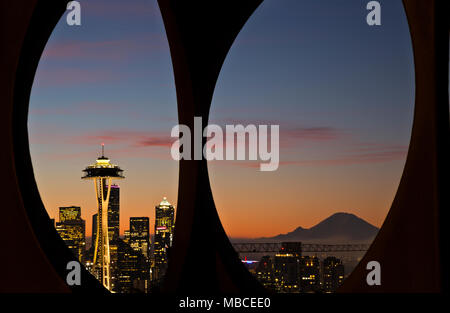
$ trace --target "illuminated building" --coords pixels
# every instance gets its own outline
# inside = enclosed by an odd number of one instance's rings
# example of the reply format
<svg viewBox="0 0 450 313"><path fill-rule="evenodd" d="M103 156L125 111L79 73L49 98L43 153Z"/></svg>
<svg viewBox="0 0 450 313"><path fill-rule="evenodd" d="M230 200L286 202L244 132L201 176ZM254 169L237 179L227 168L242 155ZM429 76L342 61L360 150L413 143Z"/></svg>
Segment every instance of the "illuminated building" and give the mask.
<svg viewBox="0 0 450 313"><path fill-rule="evenodd" d="M141 292L148 293L150 286L150 271L147 260L141 251L137 251L132 248L122 240L117 240L118 268L116 287L115 291L122 293L134 293Z"/></svg>
<svg viewBox="0 0 450 313"><path fill-rule="evenodd" d="M256 277L261 284L265 287L271 290L275 290L274 279L273 267L273 263L270 256L266 255L267 256L263 256L257 266L255 271Z"/></svg>
<svg viewBox="0 0 450 313"><path fill-rule="evenodd" d="M128 244L129 244L130 234L130 230L125 230L124 233L124 237L123 241Z"/></svg>
<svg viewBox="0 0 450 313"><path fill-rule="evenodd" d="M108 206L108 234L110 249L110 273L111 277L110 282L111 286L111 290L116 292L117 290L116 284L119 271L118 264L118 245L117 241L119 238L120 204L120 187L115 184L111 184L110 196Z"/></svg>
<svg viewBox="0 0 450 313"><path fill-rule="evenodd" d="M341 261L341 260L335 257L327 257L323 262L323 288L324 292L330 293L331 292L335 292L338 287L343 283L344 277L344 266Z"/></svg>
<svg viewBox="0 0 450 313"><path fill-rule="evenodd" d="M117 184L112 184L111 186L109 202L108 207L108 232L109 232L108 236L110 241L115 240L119 238L119 228L120 206L120 188Z"/></svg>
<svg viewBox="0 0 450 313"><path fill-rule="evenodd" d="M110 274L111 278L110 280L111 290L115 292L119 292L117 284L118 277L120 273L118 258L120 244L119 241L120 239L110 240Z"/></svg>
<svg viewBox="0 0 450 313"><path fill-rule="evenodd" d="M117 277L118 268L117 267L117 244L116 242L119 237L120 205L120 188L117 184L112 184L111 187L110 196L108 206L108 235L110 250L110 260L111 282L110 281L112 291L115 291L115 281ZM98 214L97 213L93 215L92 228L92 245L95 249L95 244L97 229L97 218ZM93 251L90 253L93 255Z"/></svg>
<svg viewBox="0 0 450 313"><path fill-rule="evenodd" d="M303 256L300 260L300 284L301 292L314 292L319 291L320 287L320 262L318 258L314 256Z"/></svg>
<svg viewBox="0 0 450 313"><path fill-rule="evenodd" d="M275 284L278 292L285 292L290 293L299 292L299 258L291 253L280 253L275 254L274 263L274 270Z"/></svg>
<svg viewBox="0 0 450 313"><path fill-rule="evenodd" d="M135 251L140 251L147 259L149 256L150 241L149 224L149 217L130 217L129 244Z"/></svg>
<svg viewBox="0 0 450 313"><path fill-rule="evenodd" d="M120 227L119 229L120 213L120 187L115 184L111 185L110 197L108 205L108 237L110 242L119 238L119 233ZM93 246L96 240L97 226L97 218L98 214L97 213L92 216L92 240Z"/></svg>
<svg viewBox="0 0 450 313"><path fill-rule="evenodd" d="M96 237L97 233L97 219L98 215L96 212L92 217L92 239L91 244L92 248L95 248Z"/></svg>
<svg viewBox="0 0 450 313"><path fill-rule="evenodd" d="M299 292L300 288L299 276L300 272L300 260L302 251L300 242L283 242L280 251L275 255L274 262L274 273L275 285L278 292L282 292L293 293Z"/></svg>
<svg viewBox="0 0 450 313"><path fill-rule="evenodd" d="M85 246L85 221L81 217L81 208L76 206L72 206L68 207L59 207L59 222L56 223L56 230L67 246L81 262L84 254Z"/></svg>
<svg viewBox="0 0 450 313"><path fill-rule="evenodd" d="M108 219L108 210L112 184L112 179L118 179L125 178L122 176L123 170L118 166L110 163L110 160L104 156L104 146L102 143L102 156L98 158L94 164L90 165L82 171L86 173L81 179L89 179L93 180L96 194L98 210L97 223L93 261L93 273L102 283L105 288L111 291L110 256L109 234Z"/></svg>
<svg viewBox="0 0 450 313"><path fill-rule="evenodd" d="M168 256L168 250L172 245L174 229L174 208L167 200L165 196L158 206L155 207L155 226L154 249L154 268L153 275L155 280L160 280L164 275L167 268Z"/></svg>

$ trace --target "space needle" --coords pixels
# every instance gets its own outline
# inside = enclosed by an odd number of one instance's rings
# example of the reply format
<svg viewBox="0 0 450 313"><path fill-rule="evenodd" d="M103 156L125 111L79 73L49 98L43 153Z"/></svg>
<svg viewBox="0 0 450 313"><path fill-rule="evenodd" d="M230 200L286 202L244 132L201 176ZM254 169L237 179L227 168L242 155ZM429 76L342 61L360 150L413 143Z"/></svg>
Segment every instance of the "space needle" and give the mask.
<svg viewBox="0 0 450 313"><path fill-rule="evenodd" d="M90 179L94 181L98 209L96 237L93 264L93 272L102 283L105 288L111 291L110 258L110 253L108 233L108 207L112 182L113 179L121 179L126 178L122 175L123 171L118 165L111 164L109 158L104 156L104 145L102 142L102 155L97 159L95 163L86 167L83 171L85 174L81 179Z"/></svg>

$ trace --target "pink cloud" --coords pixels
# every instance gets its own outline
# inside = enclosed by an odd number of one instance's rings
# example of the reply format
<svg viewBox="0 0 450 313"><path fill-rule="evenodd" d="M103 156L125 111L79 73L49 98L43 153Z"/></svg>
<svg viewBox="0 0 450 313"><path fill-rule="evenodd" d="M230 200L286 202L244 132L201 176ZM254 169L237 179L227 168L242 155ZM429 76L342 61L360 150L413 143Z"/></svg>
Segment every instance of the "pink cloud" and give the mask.
<svg viewBox="0 0 450 313"><path fill-rule="evenodd" d="M283 161L279 165L323 166L346 165L361 164L382 163L394 161L404 160L406 159L408 147L400 145L390 145L376 144L377 149L374 147L369 151L357 153L352 153L351 149L346 151L348 155L327 159L313 159L305 160Z"/></svg>
<svg viewBox="0 0 450 313"><path fill-rule="evenodd" d="M82 101L81 102L69 103L63 107L32 107L30 110L30 115L47 115L45 116L54 115L84 115L87 113L92 115L94 113L100 113L104 116L116 116L119 114L122 116L127 116L134 119L144 119L149 120L153 118L146 113L145 107L137 108L135 103L130 103L118 101L116 102L83 101ZM165 120L169 121L170 119L175 124L177 120L173 118L158 116L159 121ZM137 109L130 110L130 108L135 108Z"/></svg>
<svg viewBox="0 0 450 313"><path fill-rule="evenodd" d="M287 130L283 131L283 135L290 139L302 140L321 141L327 141L340 139L342 136L342 131L335 128L329 127L301 127L295 129Z"/></svg>
<svg viewBox="0 0 450 313"><path fill-rule="evenodd" d="M32 115L66 115L71 114L74 112L73 108L61 108L57 107L59 108L32 108L29 110L29 114Z"/></svg>
<svg viewBox="0 0 450 313"><path fill-rule="evenodd" d="M174 142L177 138L167 137L148 137L136 143L136 146L141 147L150 147L154 146L165 147L171 147Z"/></svg>
<svg viewBox="0 0 450 313"><path fill-rule="evenodd" d="M159 35L144 35L134 38L121 39L105 41L84 41L80 40L76 41L52 43L45 49L42 58L45 59L62 59L75 60L73 59L104 61L104 60L111 61L129 60L132 54L135 54L152 51L160 51L169 47L163 34Z"/></svg>
<svg viewBox="0 0 450 313"><path fill-rule="evenodd" d="M300 141L318 142L333 141L337 141L344 138L345 136L343 131L336 128L328 127L302 127L291 129L284 129L280 126L280 131L279 138L280 148L294 147L298 146ZM237 125L238 124L246 126L250 124L259 125L278 125L279 123L272 121L266 121L246 122L234 120L235 121L227 120L227 124ZM230 146L230 144L225 142L225 129L223 129L223 140L222 147ZM270 137L271 130L269 126L268 129L268 136ZM237 147L237 142L235 138L234 147ZM248 135L246 138L246 147L248 144Z"/></svg>
<svg viewBox="0 0 450 313"><path fill-rule="evenodd" d="M93 157L93 151L97 147L99 152L101 143L105 143L105 151L108 156L114 156L114 159L124 158L143 157L152 159L171 160L170 147L176 138L169 137L166 133L151 131L114 130L94 133L87 133L76 136L65 134L48 132L39 134L35 134L30 138L32 144L51 144L61 147L65 145L73 146L66 152L62 152L66 149L57 149L54 153L46 152L46 158L54 160L65 159L71 159ZM78 148L83 150L76 152L72 152Z"/></svg>
<svg viewBox="0 0 450 313"><path fill-rule="evenodd" d="M380 143L374 144L355 144L357 145L364 146L368 145L371 146L370 151L366 151L363 149L357 153L354 149L344 149L345 156L337 156L332 158L322 159L289 160L279 162L279 166L334 166L340 166L362 164L371 164L382 163L405 160L407 155L408 146L400 145L387 145ZM260 163L265 161L256 160L258 161L238 161L234 162L214 161L222 165L230 165L251 168L260 168Z"/></svg>
<svg viewBox="0 0 450 313"><path fill-rule="evenodd" d="M42 87L55 87L64 85L77 84L89 84L102 82L109 81L117 81L121 78L116 75L112 75L113 73L108 70L100 70L73 68L59 68L57 69L42 69L38 71L39 79L35 80L35 86Z"/></svg>
<svg viewBox="0 0 450 313"><path fill-rule="evenodd" d="M137 148L146 147L170 147L176 140L176 138L169 137L167 133L151 131L142 131L120 130L116 130L112 131L100 132L96 134L86 134L74 137L71 141L72 143L81 144L98 144L102 142L106 144L125 144L131 147Z"/></svg>
<svg viewBox="0 0 450 313"><path fill-rule="evenodd" d="M355 147L348 150L352 152L362 153L366 152L368 153L386 150L393 151L407 151L408 147L408 145L399 145L393 144L391 145L379 143L355 143L351 145L351 146Z"/></svg>

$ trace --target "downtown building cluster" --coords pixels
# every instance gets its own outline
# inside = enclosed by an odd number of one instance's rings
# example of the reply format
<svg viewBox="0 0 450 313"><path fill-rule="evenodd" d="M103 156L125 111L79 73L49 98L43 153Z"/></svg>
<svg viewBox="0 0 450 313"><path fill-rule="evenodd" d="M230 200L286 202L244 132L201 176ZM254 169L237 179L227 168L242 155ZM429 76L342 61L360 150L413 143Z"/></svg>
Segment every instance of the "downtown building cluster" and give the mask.
<svg viewBox="0 0 450 313"><path fill-rule="evenodd" d="M108 158L104 156L104 145L102 145L102 155L92 164L86 167L82 179L93 180L97 202L97 213L92 216L92 239L90 248L86 250L86 229L85 222L81 217L81 210L80 206L60 207L59 220L54 226L67 246L79 260L101 283L104 287L113 292L122 293L151 292L159 289L166 273L172 245L175 225L174 207L164 198L155 208L154 238L152 243L150 235L150 217L130 217L129 229L124 232L124 237L120 237L120 187L112 183L112 179L124 179L123 171L118 165L112 164ZM265 287L276 292L286 293L311 292L334 292L344 281L344 267L341 261L334 257L327 257L322 263L316 256L302 256L301 242L283 242L279 252L273 258L264 255L256 268L248 268Z"/></svg>
<svg viewBox="0 0 450 313"><path fill-rule="evenodd" d="M284 242L279 252L274 256L264 255L254 268L249 268L250 272L268 289L279 293L319 293L317 292L330 293L335 292L337 288L341 285L344 279L344 266L341 260L333 256L329 256L322 261L316 256L302 256L301 242Z"/></svg>
<svg viewBox="0 0 450 313"><path fill-rule="evenodd" d="M111 185L108 207L108 232L110 261L109 265L110 277L110 291L120 293L147 293L158 289L166 272L170 249L173 241L174 227L174 207L164 198L155 208L155 224L153 241L150 235L150 217L130 217L129 229L124 231L124 236L120 236L119 228L120 214L120 189L118 185ZM81 208L77 206L59 207L59 222L55 223L56 230L67 246L78 259L94 276L101 280L101 267L94 265L95 246L98 226L98 213L92 215L92 243L89 249L86 249L86 231L85 222L81 217Z"/></svg>

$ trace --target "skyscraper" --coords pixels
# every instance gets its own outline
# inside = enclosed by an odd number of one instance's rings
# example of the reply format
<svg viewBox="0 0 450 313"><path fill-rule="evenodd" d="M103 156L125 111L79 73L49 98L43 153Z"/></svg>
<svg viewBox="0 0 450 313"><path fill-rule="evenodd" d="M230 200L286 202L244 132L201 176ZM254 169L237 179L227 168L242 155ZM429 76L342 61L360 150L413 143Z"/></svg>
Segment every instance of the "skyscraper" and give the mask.
<svg viewBox="0 0 450 313"><path fill-rule="evenodd" d="M108 207L108 234L109 240L117 240L119 237L119 228L120 206L120 188L117 184L112 184L110 190L110 195Z"/></svg>
<svg viewBox="0 0 450 313"><path fill-rule="evenodd" d="M335 292L338 287L343 283L344 277L344 266L341 261L341 260L335 257L331 257L324 258L323 265L323 290L326 292Z"/></svg>
<svg viewBox="0 0 450 313"><path fill-rule="evenodd" d="M110 255L109 237L108 216L108 210L112 183L112 179L118 179L125 178L122 176L123 170L118 166L110 163L110 159L104 156L104 146L102 143L102 156L96 159L96 163L90 165L83 170L85 174L82 179L93 179L96 194L98 209L96 237L94 253L93 268L93 273L101 282L106 289L111 290L111 281L110 264L111 260Z"/></svg>
<svg viewBox="0 0 450 313"><path fill-rule="evenodd" d="M120 293L148 292L150 285L150 276L148 262L141 251L137 251L132 248L122 240L118 238L117 242L118 248L118 270L116 287L116 291Z"/></svg>
<svg viewBox="0 0 450 313"><path fill-rule="evenodd" d="M320 262L318 258L314 256L303 256L300 261L300 287L302 292L317 292L320 288Z"/></svg>
<svg viewBox="0 0 450 313"><path fill-rule="evenodd" d="M255 272L258 280L262 285L270 290L275 290L274 280L273 269L273 263L270 256L268 255L264 255L259 262Z"/></svg>
<svg viewBox="0 0 450 313"><path fill-rule="evenodd" d="M129 245L136 251L140 251L147 259L149 256L150 241L149 224L149 217L130 217L129 243Z"/></svg>
<svg viewBox="0 0 450 313"><path fill-rule="evenodd" d="M97 233L97 225L98 215L96 212L92 217L92 236L91 247L95 248L96 237Z"/></svg>
<svg viewBox="0 0 450 313"><path fill-rule="evenodd" d="M120 222L120 187L115 184L111 185L110 198L108 206L108 237L110 242L119 238ZM92 244L94 247L96 238L97 230L97 220L99 214L95 213L92 218Z"/></svg>
<svg viewBox="0 0 450 313"><path fill-rule="evenodd" d="M110 248L110 252L111 290L116 291L118 290L117 281L119 273L118 262L118 242L119 237L120 197L120 188L117 184L112 184L110 190L110 195L108 207L108 235Z"/></svg>
<svg viewBox="0 0 450 313"><path fill-rule="evenodd" d="M174 207L168 202L165 196L158 206L155 207L155 227L154 250L154 272L153 270L154 279L158 280L162 279L165 274L167 268L168 256L168 251L172 245L175 224L174 223Z"/></svg>
<svg viewBox="0 0 450 313"><path fill-rule="evenodd" d="M299 257L291 253L280 252L275 255L274 262L274 270L275 284L278 292L283 292L290 293L299 292L300 283L299 282Z"/></svg>
<svg viewBox="0 0 450 313"><path fill-rule="evenodd" d="M130 230L125 230L124 233L124 237L123 241L128 244L129 244L130 236Z"/></svg>
<svg viewBox="0 0 450 313"><path fill-rule="evenodd" d="M81 208L77 206L71 206L67 207L59 207L59 222L56 223L56 229L58 233L64 241L68 247L78 259L81 262L84 253L85 247L85 221L81 217Z"/></svg>
<svg viewBox="0 0 450 313"><path fill-rule="evenodd" d="M274 272L275 284L277 291L290 293L299 292L300 288L299 273L300 275L300 261L302 253L302 248L300 242L283 242L280 251L275 255L274 262Z"/></svg>

